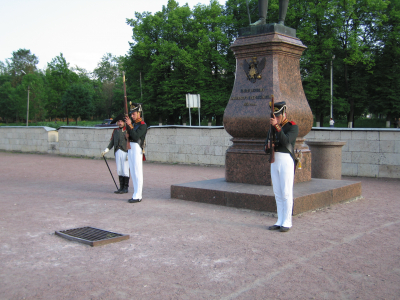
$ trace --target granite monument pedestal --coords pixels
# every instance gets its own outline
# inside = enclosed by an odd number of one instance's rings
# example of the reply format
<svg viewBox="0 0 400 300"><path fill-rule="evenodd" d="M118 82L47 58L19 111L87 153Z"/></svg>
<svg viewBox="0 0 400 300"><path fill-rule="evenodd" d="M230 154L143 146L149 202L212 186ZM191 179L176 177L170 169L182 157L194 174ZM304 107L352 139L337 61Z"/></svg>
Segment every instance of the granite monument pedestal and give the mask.
<svg viewBox="0 0 400 300"><path fill-rule="evenodd" d="M276 212L276 204L272 186L228 182L223 178L208 180L172 185L171 188L171 198L219 205L259 211ZM359 182L341 180L313 179L309 181L295 184L293 191L293 216L301 213L332 205L340 202L353 200L361 197L361 183Z"/></svg>
<svg viewBox="0 0 400 300"><path fill-rule="evenodd" d="M271 110L269 105L273 94L275 102L285 101L288 108L287 117L289 121L293 121L299 126L299 135L294 148L303 152L302 168L296 172L295 182L302 182L311 180L311 154L303 138L312 128L313 117L302 87L299 61L302 53L306 48L299 39L295 37L295 30L278 24L267 24L262 26L251 27L242 29L241 34L231 47L237 60L235 81L231 96L224 113L224 126L226 130L232 137L233 145L227 150L225 163L226 169L225 177L228 182L233 182L266 185L271 185L269 157L264 151L264 144L270 125Z"/></svg>
<svg viewBox="0 0 400 300"><path fill-rule="evenodd" d="M231 47L236 57L236 76L232 93L224 113L224 127L232 137L233 145L226 151L225 170L225 178L175 185L171 185L171 198L257 210L276 212L276 205L271 182L269 156L264 153L264 145L270 125L271 110L269 103L274 95L274 102L285 101L287 106L287 119L295 122L299 128L299 134L294 148L302 154L301 169L297 169L295 175L293 215L361 196L361 184L357 182L317 179L311 179L311 152L305 143L304 136L312 129L313 117L302 86L299 61L302 53L306 48L295 35L295 30L278 24L267 24L262 26L251 27L242 29L239 36Z"/></svg>

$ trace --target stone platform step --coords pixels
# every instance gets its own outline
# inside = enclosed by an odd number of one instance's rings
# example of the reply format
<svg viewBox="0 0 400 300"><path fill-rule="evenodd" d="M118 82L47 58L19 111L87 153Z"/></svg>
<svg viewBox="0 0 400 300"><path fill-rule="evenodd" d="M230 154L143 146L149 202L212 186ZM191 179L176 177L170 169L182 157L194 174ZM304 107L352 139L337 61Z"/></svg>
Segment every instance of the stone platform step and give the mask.
<svg viewBox="0 0 400 300"><path fill-rule="evenodd" d="M171 185L171 198L193 201L239 208L271 212L276 212L276 205L272 186L267 186L228 182L223 178L173 185ZM313 179L311 181L294 184L294 198L293 215L295 215L308 211L332 205L333 204L354 199L361 197L361 182L341 180Z"/></svg>

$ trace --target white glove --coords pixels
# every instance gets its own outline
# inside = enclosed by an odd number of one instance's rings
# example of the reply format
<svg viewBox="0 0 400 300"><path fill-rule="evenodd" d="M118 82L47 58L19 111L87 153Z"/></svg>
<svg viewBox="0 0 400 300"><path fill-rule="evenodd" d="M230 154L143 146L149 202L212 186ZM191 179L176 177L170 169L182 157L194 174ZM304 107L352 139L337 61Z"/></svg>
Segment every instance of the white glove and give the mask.
<svg viewBox="0 0 400 300"><path fill-rule="evenodd" d="M105 154L109 152L109 150L107 147L102 153L101 151L101 155L103 158Z"/></svg>

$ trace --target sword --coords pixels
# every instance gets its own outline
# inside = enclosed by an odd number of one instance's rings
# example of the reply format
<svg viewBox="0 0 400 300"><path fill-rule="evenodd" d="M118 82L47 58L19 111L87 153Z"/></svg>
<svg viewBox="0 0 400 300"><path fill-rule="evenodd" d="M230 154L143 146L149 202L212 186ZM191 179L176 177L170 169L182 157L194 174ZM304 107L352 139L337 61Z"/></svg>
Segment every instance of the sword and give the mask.
<svg viewBox="0 0 400 300"><path fill-rule="evenodd" d="M117 189L118 191L118 187L113 176L107 161L105 157L105 154L103 157L106 164L108 168L112 178L114 182Z"/></svg>

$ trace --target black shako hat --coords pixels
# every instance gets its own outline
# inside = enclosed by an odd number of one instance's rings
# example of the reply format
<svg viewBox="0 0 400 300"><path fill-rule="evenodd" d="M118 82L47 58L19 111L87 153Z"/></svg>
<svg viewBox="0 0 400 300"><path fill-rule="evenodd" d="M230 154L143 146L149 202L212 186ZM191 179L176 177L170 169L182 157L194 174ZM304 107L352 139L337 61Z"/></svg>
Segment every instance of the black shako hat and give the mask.
<svg viewBox="0 0 400 300"><path fill-rule="evenodd" d="M278 102L274 103L274 115L276 115L276 116L281 114L286 111L287 105L286 107L286 102L284 101L280 102ZM270 101L269 105L271 108L272 103Z"/></svg>
<svg viewBox="0 0 400 300"><path fill-rule="evenodd" d="M142 112L142 105L141 103L137 103L129 102L130 106L130 109L129 114L130 116L133 112L137 111L138 112Z"/></svg>
<svg viewBox="0 0 400 300"><path fill-rule="evenodd" d="M115 118L114 118L110 124L116 124L117 121L121 120L125 122L125 115L126 114L122 113L120 114Z"/></svg>

